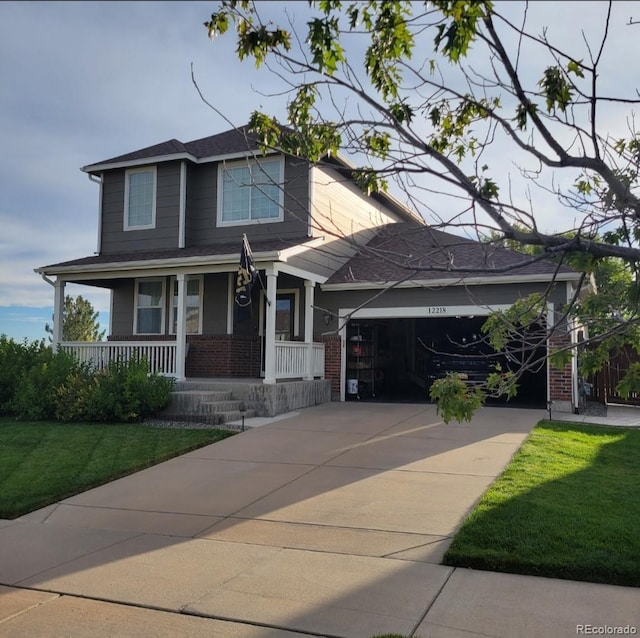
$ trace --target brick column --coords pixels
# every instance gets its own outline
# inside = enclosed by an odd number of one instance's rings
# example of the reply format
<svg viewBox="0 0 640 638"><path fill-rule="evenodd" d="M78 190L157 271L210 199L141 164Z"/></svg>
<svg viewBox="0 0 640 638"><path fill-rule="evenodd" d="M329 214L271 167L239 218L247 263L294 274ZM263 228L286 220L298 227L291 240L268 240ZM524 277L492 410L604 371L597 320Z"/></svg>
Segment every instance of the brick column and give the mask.
<svg viewBox="0 0 640 638"><path fill-rule="evenodd" d="M569 363L561 368L556 367L549 362L549 400L553 402L553 410L573 412L572 383L572 365ZM566 348L571 345L570 334L554 335L549 340L549 346L550 354L561 348Z"/></svg>
<svg viewBox="0 0 640 638"><path fill-rule="evenodd" d="M324 335L316 338L316 340L325 344L325 379L331 380L331 401L340 401L341 389L340 385L341 373L341 341L339 335Z"/></svg>

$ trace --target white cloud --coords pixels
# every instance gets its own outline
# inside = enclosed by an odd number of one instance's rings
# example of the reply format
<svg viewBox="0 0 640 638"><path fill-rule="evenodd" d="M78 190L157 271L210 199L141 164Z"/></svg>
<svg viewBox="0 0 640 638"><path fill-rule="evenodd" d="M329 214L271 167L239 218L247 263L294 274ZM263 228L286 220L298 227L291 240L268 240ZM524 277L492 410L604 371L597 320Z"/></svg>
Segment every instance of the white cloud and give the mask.
<svg viewBox="0 0 640 638"><path fill-rule="evenodd" d="M224 130L228 123L201 101L191 80L191 63L203 94L235 124L245 123L253 109L262 108L282 117L285 101L284 96L264 97L277 89L273 76L237 59L232 36L210 43L202 24L215 8L216 2L0 2L0 138L2 142L0 170L0 306L52 306L53 289L32 271L36 267L92 254L96 247L98 187L79 171L80 167L174 137L186 141ZM587 55L580 28L590 35L601 33L606 2L572 3L529 3L529 15L539 32L548 24L550 36L581 56ZM629 88L625 80L640 52L640 38L619 37L638 27L625 26L630 14L640 18L640 2L614 4L610 53L603 58L603 72L599 80L604 90L614 95ZM286 23L285 11L303 18L308 11L307 2L261 2L259 8L263 15ZM79 286L79 292L104 312L108 310L108 292ZM550 228L560 219L557 207L539 197L536 208ZM602 113L604 129L624 133L626 124L619 113ZM543 60L523 55L521 62L526 71L539 73ZM502 3L504 9L520 15L524 3ZM507 162L504 170L514 170Z"/></svg>

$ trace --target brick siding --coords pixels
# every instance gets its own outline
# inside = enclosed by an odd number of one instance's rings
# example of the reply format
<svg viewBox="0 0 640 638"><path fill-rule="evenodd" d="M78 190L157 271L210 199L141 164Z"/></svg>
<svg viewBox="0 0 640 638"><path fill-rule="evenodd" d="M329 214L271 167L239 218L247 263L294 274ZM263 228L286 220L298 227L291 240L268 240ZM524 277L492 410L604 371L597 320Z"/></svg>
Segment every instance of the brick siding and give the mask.
<svg viewBox="0 0 640 638"><path fill-rule="evenodd" d="M341 341L339 335L325 335L315 339L317 341L325 344L325 379L331 380L331 393L332 401L339 401L341 390L340 384L341 370Z"/></svg>
<svg viewBox="0 0 640 638"><path fill-rule="evenodd" d="M260 344L259 337L253 336L223 335L188 335L189 350L186 361L186 377L260 377Z"/></svg>
<svg viewBox="0 0 640 638"><path fill-rule="evenodd" d="M550 383L550 401L572 401L572 385L571 364L568 364L562 368L557 368L549 363ZM551 338L549 342L551 351L571 345L569 335L556 335Z"/></svg>

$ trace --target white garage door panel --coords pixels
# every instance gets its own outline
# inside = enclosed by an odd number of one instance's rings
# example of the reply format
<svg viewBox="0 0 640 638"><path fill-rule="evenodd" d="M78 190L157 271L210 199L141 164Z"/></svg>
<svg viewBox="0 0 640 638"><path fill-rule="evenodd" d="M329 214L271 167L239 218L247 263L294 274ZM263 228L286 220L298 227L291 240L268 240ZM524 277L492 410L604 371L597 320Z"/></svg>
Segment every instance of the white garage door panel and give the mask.
<svg viewBox="0 0 640 638"><path fill-rule="evenodd" d="M350 319L370 319L403 318L445 317L466 316L488 316L491 312L509 309L510 304L496 304L491 306L457 305L439 305L419 307L406 307L382 308L368 307L356 310L352 309L339 309L339 315L341 318L349 316Z"/></svg>

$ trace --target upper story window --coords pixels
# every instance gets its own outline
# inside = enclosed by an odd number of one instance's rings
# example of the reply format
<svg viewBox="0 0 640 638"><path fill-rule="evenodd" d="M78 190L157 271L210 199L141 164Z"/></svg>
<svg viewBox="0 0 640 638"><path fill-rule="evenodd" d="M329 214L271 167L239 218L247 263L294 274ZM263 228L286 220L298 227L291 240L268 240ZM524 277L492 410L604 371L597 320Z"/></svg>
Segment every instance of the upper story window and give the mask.
<svg viewBox="0 0 640 638"><path fill-rule="evenodd" d="M284 159L280 157L271 159L253 160L222 164L218 172L218 225L235 225L259 223L264 221L275 222L283 220L283 193Z"/></svg>
<svg viewBox="0 0 640 638"><path fill-rule="evenodd" d="M156 211L156 167L145 167L143 168L127 170L125 174L124 221L124 230L147 229L155 227Z"/></svg>

